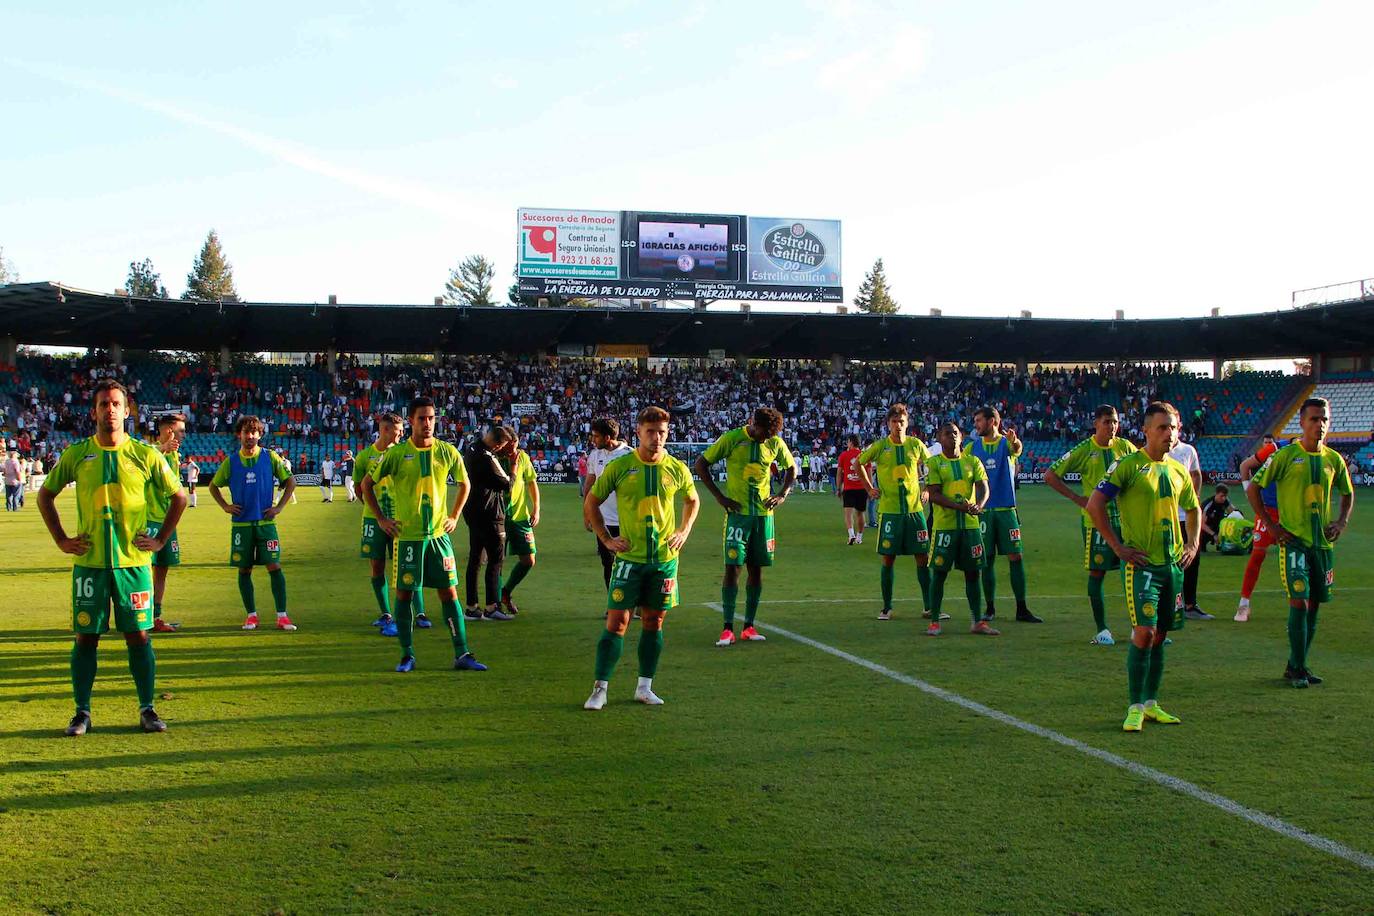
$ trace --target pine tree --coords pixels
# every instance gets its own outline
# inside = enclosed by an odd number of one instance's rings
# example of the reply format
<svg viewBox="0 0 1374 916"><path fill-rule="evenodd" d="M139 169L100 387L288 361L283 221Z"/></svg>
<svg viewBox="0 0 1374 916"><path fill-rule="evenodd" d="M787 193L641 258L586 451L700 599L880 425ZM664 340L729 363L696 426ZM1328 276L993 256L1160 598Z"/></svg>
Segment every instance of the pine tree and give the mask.
<svg viewBox="0 0 1374 916"><path fill-rule="evenodd" d="M125 290L129 296L139 298L164 299L169 298L166 288L161 282L160 274L156 272L150 258L146 258L141 262L131 262L129 266L129 273L125 285Z"/></svg>
<svg viewBox="0 0 1374 916"><path fill-rule="evenodd" d="M225 258L216 232L212 229L208 234L200 253L187 277L187 289L181 298L211 301L239 301L233 278L232 267Z"/></svg>
<svg viewBox="0 0 1374 916"><path fill-rule="evenodd" d="M452 270L446 283L443 299L446 304L464 306L490 306L496 304L492 298L493 292L494 266L491 261L480 255L473 255L462 260L456 268Z"/></svg>
<svg viewBox="0 0 1374 916"><path fill-rule="evenodd" d="M892 297L888 284L882 259L878 258L865 278L853 303L859 311L874 314L895 314L899 309L899 304Z"/></svg>
<svg viewBox="0 0 1374 916"><path fill-rule="evenodd" d="M7 260L4 256L4 249L0 246L0 286L12 283L18 283L19 277L15 270L12 262Z"/></svg>

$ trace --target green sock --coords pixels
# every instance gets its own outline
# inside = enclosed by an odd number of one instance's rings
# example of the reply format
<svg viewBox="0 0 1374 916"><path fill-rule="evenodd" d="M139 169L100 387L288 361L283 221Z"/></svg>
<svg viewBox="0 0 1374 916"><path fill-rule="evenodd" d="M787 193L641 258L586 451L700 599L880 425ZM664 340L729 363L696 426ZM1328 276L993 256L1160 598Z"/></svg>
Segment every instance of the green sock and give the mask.
<svg viewBox="0 0 1374 916"><path fill-rule="evenodd" d="M923 610L930 610L931 604L931 597L930 593L932 577L928 566L924 566L918 565L917 570L918 583L920 587L923 606Z"/></svg>
<svg viewBox="0 0 1374 916"><path fill-rule="evenodd" d="M91 696L97 668L97 646L74 642L70 658L75 708L89 712L91 708Z"/></svg>
<svg viewBox="0 0 1374 916"><path fill-rule="evenodd" d="M883 564L880 568L880 580L882 599L882 608L889 611L892 607L892 599L895 574L894 567Z"/></svg>
<svg viewBox="0 0 1374 916"><path fill-rule="evenodd" d="M415 617L426 616L423 589L416 589L412 594L412 599L414 611Z"/></svg>
<svg viewBox="0 0 1374 916"><path fill-rule="evenodd" d="M662 629L654 631L643 630L638 646L639 677L652 678L655 674L662 651L664 638Z"/></svg>
<svg viewBox="0 0 1374 916"><path fill-rule="evenodd" d="M745 605L745 627L753 625L758 609L760 601L762 589L762 584L758 585L746 585L745 592L746 596Z"/></svg>
<svg viewBox="0 0 1374 916"><path fill-rule="evenodd" d="M1142 649L1136 646L1132 640L1128 648L1126 665L1127 669L1129 700L1131 704L1139 704L1144 702L1145 684L1150 662L1150 649Z"/></svg>
<svg viewBox="0 0 1374 916"><path fill-rule="evenodd" d="M1019 608L1026 606L1026 581L1024 560L1010 562L1010 574L1012 589Z"/></svg>
<svg viewBox="0 0 1374 916"><path fill-rule="evenodd" d="M256 613L254 590L254 586L252 581L251 572L246 573L241 573L237 576L239 589L243 605L247 614L252 615Z"/></svg>
<svg viewBox="0 0 1374 916"><path fill-rule="evenodd" d="M382 575L370 579L380 612L383 616L389 616L391 612L387 580L386 576Z"/></svg>
<svg viewBox="0 0 1374 916"><path fill-rule="evenodd" d="M459 611L458 601L441 598L444 619L450 630L452 643L456 658L469 652L466 640L465 619Z"/></svg>
<svg viewBox="0 0 1374 916"><path fill-rule="evenodd" d="M995 604L996 583L996 575L993 557L985 554L981 577L983 589L989 608Z"/></svg>
<svg viewBox="0 0 1374 916"><path fill-rule="evenodd" d="M724 629L733 630L734 620L739 589L737 586L723 586L721 591L724 620Z"/></svg>
<svg viewBox="0 0 1374 916"><path fill-rule="evenodd" d="M1094 622L1097 632L1107 629L1104 594L1104 577L1088 577L1088 593L1090 600Z"/></svg>
<svg viewBox="0 0 1374 916"><path fill-rule="evenodd" d="M980 595L980 579L978 575L965 573L965 580L966 595L972 618L973 623L978 623L981 618Z"/></svg>
<svg viewBox="0 0 1374 916"><path fill-rule="evenodd" d="M286 583L284 572L279 570L269 571L270 585L276 612L281 615L287 612L286 598Z"/></svg>
<svg viewBox="0 0 1374 916"><path fill-rule="evenodd" d="M608 681L621 655L623 647L623 637L608 630L603 630L596 650L595 680Z"/></svg>
<svg viewBox="0 0 1374 916"><path fill-rule="evenodd" d="M1298 606L1290 606L1287 629L1290 646L1290 653L1289 666L1294 670L1300 670L1305 667L1307 642L1306 633L1306 619L1307 613L1304 607Z"/></svg>
<svg viewBox="0 0 1374 916"><path fill-rule="evenodd" d="M1149 653L1149 667L1145 678L1143 700L1157 700L1164 669L1165 646L1161 643L1153 646Z"/></svg>
<svg viewBox="0 0 1374 916"><path fill-rule="evenodd" d="M153 704L155 677L155 654L150 641L138 645L127 644L130 671L136 686L140 709L150 708Z"/></svg>
<svg viewBox="0 0 1374 916"><path fill-rule="evenodd" d="M413 600L414 592L398 592L397 609L394 617L398 632L398 640L403 658L414 656L413 645L414 621Z"/></svg>
<svg viewBox="0 0 1374 916"><path fill-rule="evenodd" d="M162 615L162 604L159 602L155 602L154 611L154 619L160 619Z"/></svg>
<svg viewBox="0 0 1374 916"><path fill-rule="evenodd" d="M930 588L930 609L932 617L932 622L938 623L941 611L945 586L949 571L941 569L934 573Z"/></svg>
<svg viewBox="0 0 1374 916"><path fill-rule="evenodd" d="M1306 617L1306 652L1310 653L1311 646L1317 625L1317 620L1318 606L1314 603L1307 612Z"/></svg>
<svg viewBox="0 0 1374 916"><path fill-rule="evenodd" d="M502 589L502 593L504 597L508 597L532 569L532 565L517 562L511 571Z"/></svg>

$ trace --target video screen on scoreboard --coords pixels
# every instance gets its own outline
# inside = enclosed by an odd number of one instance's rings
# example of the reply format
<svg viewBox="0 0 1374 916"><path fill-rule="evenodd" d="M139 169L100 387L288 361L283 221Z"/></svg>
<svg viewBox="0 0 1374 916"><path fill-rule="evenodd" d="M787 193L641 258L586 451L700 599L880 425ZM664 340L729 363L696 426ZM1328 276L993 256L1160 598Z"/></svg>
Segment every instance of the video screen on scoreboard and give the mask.
<svg viewBox="0 0 1374 916"><path fill-rule="evenodd" d="M625 276L636 279L668 281L674 280L735 283L740 280L742 253L745 248L741 217L692 214L635 213L625 213L623 233L635 242L634 248L626 248Z"/></svg>

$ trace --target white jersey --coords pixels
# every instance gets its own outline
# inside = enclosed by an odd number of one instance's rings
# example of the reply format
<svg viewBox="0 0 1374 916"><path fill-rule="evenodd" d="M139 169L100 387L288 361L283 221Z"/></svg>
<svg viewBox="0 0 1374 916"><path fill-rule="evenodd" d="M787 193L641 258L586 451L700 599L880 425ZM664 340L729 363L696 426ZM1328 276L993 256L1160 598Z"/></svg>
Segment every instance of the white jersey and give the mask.
<svg viewBox="0 0 1374 916"><path fill-rule="evenodd" d="M328 483L332 482L334 471L334 461L327 459L321 463L322 483Z"/></svg>
<svg viewBox="0 0 1374 916"><path fill-rule="evenodd" d="M1190 474L1201 471L1199 456L1193 445L1185 442L1181 442L1168 452L1168 456L1181 463ZM1179 509L1180 522L1186 520L1186 511ZM1199 505L1203 505L1201 493L1196 494Z"/></svg>
<svg viewBox="0 0 1374 916"><path fill-rule="evenodd" d="M813 475L819 475L823 473L825 468L825 464L824 460L821 456L813 454L809 460L809 467Z"/></svg>
<svg viewBox="0 0 1374 916"><path fill-rule="evenodd" d="M634 450L628 444L623 443L615 449L593 449L588 454L587 469L588 473L600 478L608 464L615 459L629 453ZM609 526L619 526L619 520L616 496L614 492L600 505L600 509L604 523Z"/></svg>
<svg viewBox="0 0 1374 916"><path fill-rule="evenodd" d="M188 483L195 483L198 481L199 473L199 467L195 462L191 462L187 465L186 474Z"/></svg>

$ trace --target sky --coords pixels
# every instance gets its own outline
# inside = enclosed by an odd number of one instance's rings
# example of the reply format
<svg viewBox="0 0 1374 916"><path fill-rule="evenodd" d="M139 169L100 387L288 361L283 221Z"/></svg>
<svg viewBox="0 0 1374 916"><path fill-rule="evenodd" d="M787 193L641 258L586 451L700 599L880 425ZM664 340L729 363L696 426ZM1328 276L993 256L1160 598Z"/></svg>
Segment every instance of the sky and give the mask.
<svg viewBox="0 0 1374 916"><path fill-rule="evenodd" d="M841 219L846 298L880 256L902 311L1049 317L1156 317L1285 308L1293 290L1374 276L1374 189L1368 151L1374 147L1374 4L1364 2L1132 4L983 2L565 3L484 4L387 2L187 4L153 0L138 4L30 4L6 9L0 60L0 247L23 281L50 280L101 291L122 286L130 262L150 258L175 297L209 229L217 230L245 300L421 304L440 294L449 269L470 253L492 258L503 291L514 266L517 206L728 213Z"/></svg>

